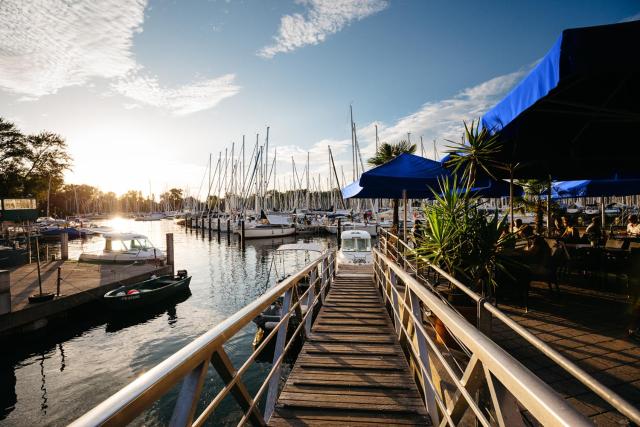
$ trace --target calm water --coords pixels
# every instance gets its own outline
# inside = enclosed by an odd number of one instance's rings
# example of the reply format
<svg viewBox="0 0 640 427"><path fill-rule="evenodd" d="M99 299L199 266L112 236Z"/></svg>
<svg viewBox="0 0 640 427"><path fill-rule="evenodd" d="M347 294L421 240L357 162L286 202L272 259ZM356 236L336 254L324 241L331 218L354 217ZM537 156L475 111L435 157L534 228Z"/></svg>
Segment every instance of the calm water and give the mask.
<svg viewBox="0 0 640 427"><path fill-rule="evenodd" d="M192 276L191 296L180 302L171 302L153 311L134 315L109 313L99 306L89 312L76 316L62 326L22 342L10 342L0 352L0 426L65 425L94 406L213 326L255 299L273 284L272 260L275 248L282 243L294 243L296 238L267 239L248 241L243 253L234 237L229 243L223 233L221 242L186 233L171 221L141 222L118 219L107 223L123 231L134 231L147 235L158 247L165 248L165 233L174 232L176 266L180 269L186 268ZM238 368L250 353L255 327L251 323L224 347ZM135 422L141 425L163 425L168 423L177 391L173 391ZM230 399L226 399L209 425L235 425L240 417L239 407ZM271 365L265 363L257 365L248 372L245 381L251 393L256 391ZM210 368L199 410L205 400L210 401L221 387L221 381ZM77 257L80 251L101 248L103 240L97 237L84 241L71 242L70 255ZM305 262L304 254L289 253L283 262L289 274ZM313 238L324 246L328 245L327 238ZM278 274L284 267L279 262Z"/></svg>

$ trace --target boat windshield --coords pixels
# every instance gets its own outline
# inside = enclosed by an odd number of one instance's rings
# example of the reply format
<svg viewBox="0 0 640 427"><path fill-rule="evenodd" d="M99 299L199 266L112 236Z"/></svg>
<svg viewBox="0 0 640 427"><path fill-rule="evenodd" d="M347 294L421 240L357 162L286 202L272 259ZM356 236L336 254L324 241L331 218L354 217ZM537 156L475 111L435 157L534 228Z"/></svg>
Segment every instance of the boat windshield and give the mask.
<svg viewBox="0 0 640 427"><path fill-rule="evenodd" d="M342 246L341 250L344 252L371 252L371 239L355 238L351 239L346 239L342 241Z"/></svg>
<svg viewBox="0 0 640 427"><path fill-rule="evenodd" d="M118 240L117 240L115 239L111 241L111 251L121 251L138 250L153 249L154 247L149 240L145 239Z"/></svg>

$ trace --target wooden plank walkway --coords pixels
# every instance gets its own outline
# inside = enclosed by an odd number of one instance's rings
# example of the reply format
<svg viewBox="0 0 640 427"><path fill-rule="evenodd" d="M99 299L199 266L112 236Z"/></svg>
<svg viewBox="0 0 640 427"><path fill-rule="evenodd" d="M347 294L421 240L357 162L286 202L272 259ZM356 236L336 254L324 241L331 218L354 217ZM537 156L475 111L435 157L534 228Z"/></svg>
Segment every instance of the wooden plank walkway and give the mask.
<svg viewBox="0 0 640 427"><path fill-rule="evenodd" d="M431 425L424 403L418 391L388 315L384 307L369 270L343 268L339 272L302 350L279 398L273 415L269 421L270 426L313 425Z"/></svg>

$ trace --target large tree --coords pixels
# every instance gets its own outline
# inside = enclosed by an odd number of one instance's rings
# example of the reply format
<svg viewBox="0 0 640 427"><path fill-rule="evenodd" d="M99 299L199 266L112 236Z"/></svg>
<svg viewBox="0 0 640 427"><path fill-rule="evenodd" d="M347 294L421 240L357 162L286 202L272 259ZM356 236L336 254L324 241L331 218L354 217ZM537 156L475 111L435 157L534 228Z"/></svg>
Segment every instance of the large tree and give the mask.
<svg viewBox="0 0 640 427"><path fill-rule="evenodd" d="M12 123L0 117L0 197L24 197L31 196L37 198L41 203L45 201L49 186L54 191L62 185L64 172L71 167L71 158L67 151L66 141L59 135L49 132L44 132L33 135L25 135Z"/></svg>
<svg viewBox="0 0 640 427"><path fill-rule="evenodd" d="M399 143L393 144L385 142L379 145L374 156L368 159L368 163L373 166L378 166L386 163L405 153L413 154L416 150L417 146L406 141L402 140ZM398 231L399 223L399 199L393 199L393 227Z"/></svg>

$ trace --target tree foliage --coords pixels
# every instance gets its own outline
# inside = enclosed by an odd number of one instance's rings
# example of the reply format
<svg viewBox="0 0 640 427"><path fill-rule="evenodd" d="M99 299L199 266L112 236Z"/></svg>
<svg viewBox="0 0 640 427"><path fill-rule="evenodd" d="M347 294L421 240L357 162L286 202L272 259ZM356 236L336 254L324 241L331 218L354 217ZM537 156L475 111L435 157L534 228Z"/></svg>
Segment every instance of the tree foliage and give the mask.
<svg viewBox="0 0 640 427"><path fill-rule="evenodd" d="M32 135L25 135L12 123L0 117L0 197L34 197L41 202L46 199L46 195L50 184L53 191L59 189L63 183L63 175L65 171L70 169L72 160L67 150L66 141L60 135L49 132L43 132Z"/></svg>

